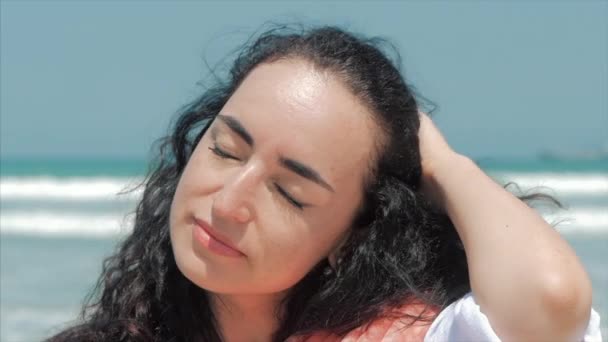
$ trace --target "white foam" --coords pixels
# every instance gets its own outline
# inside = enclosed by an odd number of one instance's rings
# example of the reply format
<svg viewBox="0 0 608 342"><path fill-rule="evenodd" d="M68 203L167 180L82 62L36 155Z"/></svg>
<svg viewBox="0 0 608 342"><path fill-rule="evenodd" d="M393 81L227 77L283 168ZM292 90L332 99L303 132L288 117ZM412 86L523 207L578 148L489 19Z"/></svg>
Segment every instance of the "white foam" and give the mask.
<svg viewBox="0 0 608 342"><path fill-rule="evenodd" d="M501 181L506 182L512 181L519 185L523 190L535 187L545 187L559 194L566 195L604 196L608 196L608 174L594 173L498 173L494 176Z"/></svg>
<svg viewBox="0 0 608 342"><path fill-rule="evenodd" d="M33 211L10 211L0 213L0 232L5 233L12 233L29 235L56 236L113 236L130 232L133 226L133 215L126 215L119 213L91 214L75 212Z"/></svg>
<svg viewBox="0 0 608 342"><path fill-rule="evenodd" d="M134 199L141 196L141 188L127 194L118 194L133 186L140 183L142 179L133 178L91 177L56 178L52 177L2 177L0 180L0 199L5 200L60 200L64 201Z"/></svg>
<svg viewBox="0 0 608 342"><path fill-rule="evenodd" d="M0 215L0 232L18 234L48 236L94 236L105 237L130 233L134 223L134 216L121 213L96 213L45 211L3 211ZM566 233L582 232L587 233L608 233L608 209L601 207L582 207L569 210L563 210L553 213L546 213L542 215L548 223L557 223L557 230Z"/></svg>
<svg viewBox="0 0 608 342"><path fill-rule="evenodd" d="M566 233L584 232L587 233L608 233L608 208L598 207L581 207L569 210L561 211L555 213L545 214L542 216L550 223L557 223L556 229L561 232Z"/></svg>
<svg viewBox="0 0 608 342"><path fill-rule="evenodd" d="M5 200L56 200L65 201L98 200L133 200L139 198L142 192L141 188L129 193L120 195L118 194L143 181L140 177L129 178L125 177L74 177L68 178L46 177L1 177L0 182L0 199ZM543 187L560 195L608 196L608 174L594 173L531 173L503 172L492 175L502 182L513 181L524 189L528 189L536 187Z"/></svg>
<svg viewBox="0 0 608 342"><path fill-rule="evenodd" d="M82 177L64 178L42 177L1 177L0 182L0 197L3 202L10 200L44 201L106 201L127 200L134 201L141 197L141 188L126 195L117 195L122 191L139 183L142 179L121 177ZM63 212L50 209L34 211L23 208L7 211L6 208L0 213L0 232L12 233L46 235L95 236L106 236L119 234L131 230L132 221L124 222L125 212L96 213L73 209L72 211ZM514 181L525 190L540 186L547 187L559 195L592 197L594 202L600 195L602 205L608 197L608 175L597 173L514 173L506 172L494 175L501 181ZM608 232L608 208L598 205L593 207L575 207L570 210L544 216L550 222L561 222L558 226L558 230L566 232L584 231L589 232Z"/></svg>

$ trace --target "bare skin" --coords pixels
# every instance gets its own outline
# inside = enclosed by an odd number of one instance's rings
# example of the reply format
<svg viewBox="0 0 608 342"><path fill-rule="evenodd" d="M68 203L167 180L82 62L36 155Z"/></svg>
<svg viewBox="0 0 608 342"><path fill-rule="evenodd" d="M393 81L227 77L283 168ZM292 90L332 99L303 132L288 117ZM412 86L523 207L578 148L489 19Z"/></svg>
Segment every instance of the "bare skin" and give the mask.
<svg viewBox="0 0 608 342"><path fill-rule="evenodd" d="M472 290L480 307L501 339L508 341L571 341L582 335L589 318L591 306L591 283L577 256L564 239L534 210L530 208L487 176L468 158L453 151L428 116L422 113L419 134L425 184L426 189L447 212L464 244L468 261Z"/></svg>
<svg viewBox="0 0 608 342"><path fill-rule="evenodd" d="M221 111L225 121L216 119L196 148L180 180L171 210L171 240L178 267L187 278L211 294L212 305L225 341L268 341L278 326L277 311L286 291L300 280L312 267L325 258L332 260L348 233L351 220L362 199L362 186L378 131L367 110L336 77L316 70L306 61L293 60L263 64L252 71ZM577 257L564 240L535 212L490 179L467 158L453 151L429 118L423 114L419 133L425 189L447 211L465 245L474 295L500 337L506 340L568 340L585 327L590 311L591 290L589 280ZM244 255L236 257L221 256L193 242L192 215L205 220ZM278 161L282 156L303 162L315 169L324 181L312 181L287 169ZM226 123L225 116L238 120L255 142L249 142ZM305 208L297 208L290 198L306 204ZM212 151L218 145L223 152Z"/></svg>
<svg viewBox="0 0 608 342"><path fill-rule="evenodd" d="M319 262L331 256L348 233L354 215L363 198L363 182L372 152L377 129L367 109L335 76L317 70L310 63L299 60L288 60L259 65L245 79L223 108L195 149L181 178L171 208L171 242L178 267L187 278L210 293L223 336L226 341L268 341L277 327L275 309L287 290L296 284ZM205 221L243 253L238 257L229 257L217 254L198 244L194 238L193 215ZM294 163L285 160L297 161L315 172L294 172ZM246 139L235 128L235 121L248 134Z"/></svg>

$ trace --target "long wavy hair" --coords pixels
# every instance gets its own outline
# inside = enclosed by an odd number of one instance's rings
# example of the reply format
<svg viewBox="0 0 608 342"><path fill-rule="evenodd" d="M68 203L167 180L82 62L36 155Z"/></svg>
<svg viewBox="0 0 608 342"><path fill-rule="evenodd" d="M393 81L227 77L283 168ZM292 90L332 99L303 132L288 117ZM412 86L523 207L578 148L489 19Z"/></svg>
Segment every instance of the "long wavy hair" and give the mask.
<svg viewBox="0 0 608 342"><path fill-rule="evenodd" d="M168 136L162 138L158 154L143 184L143 197L137 206L133 232L119 245L115 254L106 259L97 286L87 299L78 324L52 337L47 341L221 341L218 324L211 308L207 291L190 282L177 268L170 242L169 227L170 206L180 177L194 148L218 113L249 72L258 65L282 59L297 58L311 62L316 68L330 72L341 80L371 111L382 133L378 140L377 157L364 186L365 196L349 237L332 272L328 272L328 260L322 261L292 287L283 302L279 328L273 336L273 341L284 341L288 336L303 335L322 330L340 335L390 313L392 309L413 301L441 309L470 290L466 256L460 239L448 216L432 206L420 192L421 172L418 137L419 107L412 90L405 82L397 64L389 59L382 48L383 41L360 37L335 27L324 27L294 30L280 26L258 35L245 44L225 77L216 77L203 94L180 112ZM431 320L435 317L423 313L410 317L410 322Z"/></svg>

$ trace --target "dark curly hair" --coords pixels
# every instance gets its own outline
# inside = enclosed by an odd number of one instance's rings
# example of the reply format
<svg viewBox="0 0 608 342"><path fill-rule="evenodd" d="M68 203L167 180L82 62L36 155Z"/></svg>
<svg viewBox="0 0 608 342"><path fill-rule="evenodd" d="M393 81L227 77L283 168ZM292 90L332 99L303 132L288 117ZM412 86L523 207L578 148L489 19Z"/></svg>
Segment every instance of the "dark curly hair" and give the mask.
<svg viewBox="0 0 608 342"><path fill-rule="evenodd" d="M382 40L359 37L336 27L323 27L293 30L279 26L259 35L244 46L226 76L215 78L212 85L197 99L181 111L169 135L161 140L160 151L144 183L143 197L137 206L134 230L119 246L116 253L105 260L102 275L82 311L82 321L52 337L47 341L222 341L206 290L198 287L183 276L177 267L171 247L169 231L170 206L179 180L193 150L217 114L250 71L260 64L282 59L297 58L309 61L317 68L333 73L370 109L382 133L378 140L376 159L365 185L365 197L333 272L327 273L328 260L322 261L292 288L283 302L284 313L272 340L280 342L293 335L303 335L322 330L340 335L388 314L391 309L413 301L441 309L470 290L465 252L458 235L446 214L433 207L420 191L421 167L418 138L419 106L412 90L406 83L396 63L392 62L382 48ZM430 321L435 317L423 313L409 321Z"/></svg>

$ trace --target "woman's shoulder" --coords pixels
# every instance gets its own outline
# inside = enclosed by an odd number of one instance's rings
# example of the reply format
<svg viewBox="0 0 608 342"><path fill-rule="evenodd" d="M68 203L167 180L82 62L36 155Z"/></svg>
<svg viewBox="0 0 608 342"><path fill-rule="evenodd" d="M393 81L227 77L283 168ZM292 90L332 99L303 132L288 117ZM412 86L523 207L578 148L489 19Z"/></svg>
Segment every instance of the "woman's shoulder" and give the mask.
<svg viewBox="0 0 608 342"><path fill-rule="evenodd" d="M349 332L344 336L339 336L335 334L324 332L320 332L304 337L291 337L286 342L327 342L350 341L363 341L370 342L394 340L401 341L423 341L434 317L439 313L440 309L425 304L415 303L417 304L408 303L396 309L391 310L390 314L359 327ZM424 318L417 320L412 317L419 317Z"/></svg>
<svg viewBox="0 0 608 342"><path fill-rule="evenodd" d="M472 293L469 293L442 309L421 304L406 304L396 310L396 315L379 319L351 331L344 336L321 332L305 337L292 337L286 341L290 342L327 342L350 341L363 341L368 342L395 341L492 341L499 342L500 338L495 333L487 317L481 310ZM579 340L586 342L602 341L600 325L600 318L597 312L592 309L589 322L586 330ZM427 319L412 322L411 318L419 315Z"/></svg>
<svg viewBox="0 0 608 342"><path fill-rule="evenodd" d="M468 293L445 308L441 312L435 319L430 327L424 339L429 342L440 341L485 341L500 342L501 340L495 332L488 319L476 301L473 293ZM589 322L586 329L576 341L590 342L602 341L600 326L600 318L598 314L595 310L591 309Z"/></svg>

